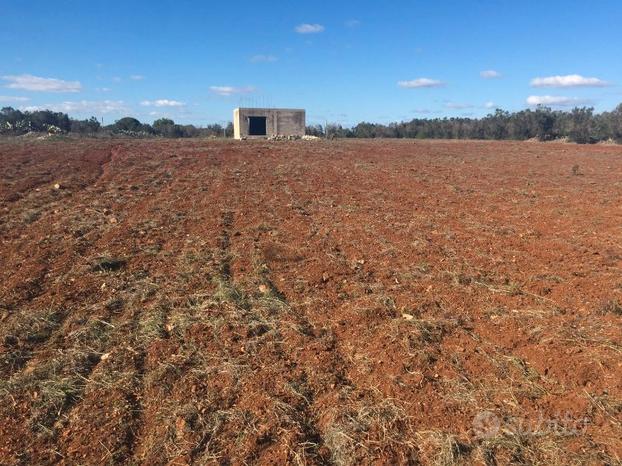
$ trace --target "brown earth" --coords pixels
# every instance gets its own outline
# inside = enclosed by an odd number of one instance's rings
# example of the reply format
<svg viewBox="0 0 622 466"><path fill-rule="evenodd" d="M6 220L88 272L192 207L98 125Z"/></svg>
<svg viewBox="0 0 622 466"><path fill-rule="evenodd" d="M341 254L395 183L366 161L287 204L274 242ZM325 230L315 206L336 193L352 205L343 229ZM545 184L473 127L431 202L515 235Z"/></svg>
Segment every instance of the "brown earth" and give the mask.
<svg viewBox="0 0 622 466"><path fill-rule="evenodd" d="M621 464L622 442L622 147L502 142L393 141L273 142L84 140L0 142L0 464L407 464Z"/></svg>

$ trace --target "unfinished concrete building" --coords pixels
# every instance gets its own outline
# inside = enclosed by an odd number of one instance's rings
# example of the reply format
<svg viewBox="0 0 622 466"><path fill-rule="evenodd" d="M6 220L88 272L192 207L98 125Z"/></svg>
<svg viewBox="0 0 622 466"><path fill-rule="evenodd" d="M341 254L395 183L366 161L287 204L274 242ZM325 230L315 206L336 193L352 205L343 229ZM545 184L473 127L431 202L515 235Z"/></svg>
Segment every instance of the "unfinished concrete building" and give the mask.
<svg viewBox="0 0 622 466"><path fill-rule="evenodd" d="M305 109L251 108L236 108L233 113L234 139L255 138L263 138L275 136L296 137L301 137L305 135Z"/></svg>

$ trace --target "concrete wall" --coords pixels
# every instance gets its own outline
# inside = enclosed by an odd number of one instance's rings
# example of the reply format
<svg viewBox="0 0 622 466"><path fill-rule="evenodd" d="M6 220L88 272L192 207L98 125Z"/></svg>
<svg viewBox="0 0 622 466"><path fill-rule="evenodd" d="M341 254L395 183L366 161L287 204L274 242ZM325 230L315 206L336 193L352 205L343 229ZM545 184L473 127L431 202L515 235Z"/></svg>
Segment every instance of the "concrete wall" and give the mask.
<svg viewBox="0 0 622 466"><path fill-rule="evenodd" d="M273 109L251 108L235 108L233 114L234 138L238 139L245 138L260 138L263 136L248 136L248 116L266 116L266 132L268 137L277 135L288 136L303 136L305 133L306 118L304 109Z"/></svg>

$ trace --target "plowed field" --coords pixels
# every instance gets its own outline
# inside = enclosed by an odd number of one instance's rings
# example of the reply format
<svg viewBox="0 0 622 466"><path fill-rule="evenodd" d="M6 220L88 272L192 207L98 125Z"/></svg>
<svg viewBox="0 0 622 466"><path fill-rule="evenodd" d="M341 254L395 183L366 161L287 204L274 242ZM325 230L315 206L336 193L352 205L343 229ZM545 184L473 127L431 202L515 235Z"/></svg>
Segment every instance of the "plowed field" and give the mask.
<svg viewBox="0 0 622 466"><path fill-rule="evenodd" d="M0 141L0 464L474 464L621 464L622 449L622 147L508 142L391 141L247 142L184 140Z"/></svg>

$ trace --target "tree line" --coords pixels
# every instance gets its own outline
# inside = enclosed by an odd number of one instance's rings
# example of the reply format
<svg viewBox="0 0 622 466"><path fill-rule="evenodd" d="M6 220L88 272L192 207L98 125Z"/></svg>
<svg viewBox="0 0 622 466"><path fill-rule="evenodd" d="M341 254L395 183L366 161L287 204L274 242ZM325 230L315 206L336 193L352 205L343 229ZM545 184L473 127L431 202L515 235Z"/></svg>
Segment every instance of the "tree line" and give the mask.
<svg viewBox="0 0 622 466"><path fill-rule="evenodd" d="M622 103L611 112L595 113L593 108L583 107L565 111L553 110L547 107L539 107L511 113L500 109L482 118L430 118L384 124L362 122L351 128L329 123L324 129L321 125L309 126L306 133L322 137L387 138L451 139L527 140L532 139L547 141L563 138L579 143L594 143L608 140L622 142Z"/></svg>
<svg viewBox="0 0 622 466"><path fill-rule="evenodd" d="M9 107L5 107L0 110L0 134L11 135L20 135L32 132L46 132L50 134L72 134L92 136L103 135L117 135L137 137L149 137L158 136L174 138L213 137L233 137L233 127L232 122L225 126L214 124L203 127L176 124L173 120L165 118L155 120L153 124L143 123L132 117L124 117L112 124L104 126L94 117L82 120L70 118L67 114L48 110L22 111Z"/></svg>
<svg viewBox="0 0 622 466"><path fill-rule="evenodd" d="M500 109L482 118L429 118L385 124L362 122L350 128L336 124L307 126L306 131L309 135L332 138L388 138L524 140L535 139L546 141L564 138L577 143L594 143L602 141L622 142L622 103L612 111L596 114L593 108L578 107L568 111L553 110L547 107L523 110L511 113ZM9 107L0 109L0 134L17 135L33 132L46 132L54 134L70 133L82 135L117 135L139 137L150 137L157 136L175 138L208 137L233 137L233 126L231 122L224 126L214 124L203 127L176 124L172 119L162 118L148 124L131 117L122 118L111 125L104 126L94 117L83 120L74 119L63 113L46 110L22 111Z"/></svg>

